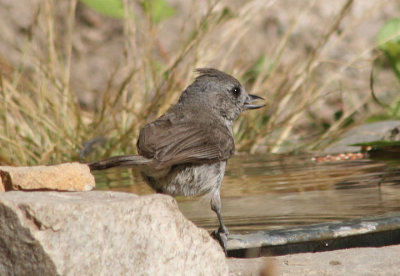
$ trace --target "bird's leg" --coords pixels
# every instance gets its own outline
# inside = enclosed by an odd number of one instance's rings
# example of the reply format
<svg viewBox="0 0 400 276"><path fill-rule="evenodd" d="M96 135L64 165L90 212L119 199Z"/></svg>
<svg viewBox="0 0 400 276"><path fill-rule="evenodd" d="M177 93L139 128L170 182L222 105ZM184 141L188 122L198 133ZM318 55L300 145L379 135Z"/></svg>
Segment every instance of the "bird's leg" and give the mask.
<svg viewBox="0 0 400 276"><path fill-rule="evenodd" d="M221 210L221 202L219 189L212 195L211 200L211 208L217 215L219 222L219 226L218 230L213 231L211 235L217 240L218 240L226 255L227 253L226 246L229 233L228 230L224 224L223 221L220 210Z"/></svg>

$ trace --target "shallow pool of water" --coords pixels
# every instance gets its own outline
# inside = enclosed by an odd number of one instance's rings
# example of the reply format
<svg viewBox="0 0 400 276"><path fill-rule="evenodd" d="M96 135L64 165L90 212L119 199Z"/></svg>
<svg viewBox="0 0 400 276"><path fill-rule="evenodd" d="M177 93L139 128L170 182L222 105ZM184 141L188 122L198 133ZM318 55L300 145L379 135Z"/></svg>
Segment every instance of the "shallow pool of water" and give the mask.
<svg viewBox="0 0 400 276"><path fill-rule="evenodd" d="M311 155L294 156L274 155L248 155L237 156L229 161L221 191L222 203L222 213L225 223L231 233L246 233L261 230L278 229L324 222L332 222L384 214L400 211L400 163L391 161L377 161L366 159L362 160L318 163L312 160ZM141 179L138 171L126 169L115 169L99 172L95 172L97 188L118 191L131 192L139 195L154 193ZM177 199L181 210L185 216L199 226L210 230L217 229L218 223L215 214L210 210L208 198L189 198L179 197Z"/></svg>

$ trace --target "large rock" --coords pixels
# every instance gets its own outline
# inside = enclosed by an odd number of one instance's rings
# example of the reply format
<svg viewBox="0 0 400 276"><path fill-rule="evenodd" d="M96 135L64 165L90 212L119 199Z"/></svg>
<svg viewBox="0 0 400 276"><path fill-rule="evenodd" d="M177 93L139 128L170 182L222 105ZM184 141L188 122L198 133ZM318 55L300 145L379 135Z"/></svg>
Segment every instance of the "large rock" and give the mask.
<svg viewBox="0 0 400 276"><path fill-rule="evenodd" d="M0 194L0 275L228 275L228 270L224 253L217 242L213 240L205 230L198 228L184 217L178 208L175 200L171 197L163 195L136 196L132 194L100 191L68 193L50 192L27 192L14 191Z"/></svg>
<svg viewBox="0 0 400 276"><path fill-rule="evenodd" d="M95 186L95 180L89 169L88 165L75 162L73 163L66 163L49 166L14 167L10 166L0 166L0 191L9 190L48 190L71 191L85 191L92 190Z"/></svg>

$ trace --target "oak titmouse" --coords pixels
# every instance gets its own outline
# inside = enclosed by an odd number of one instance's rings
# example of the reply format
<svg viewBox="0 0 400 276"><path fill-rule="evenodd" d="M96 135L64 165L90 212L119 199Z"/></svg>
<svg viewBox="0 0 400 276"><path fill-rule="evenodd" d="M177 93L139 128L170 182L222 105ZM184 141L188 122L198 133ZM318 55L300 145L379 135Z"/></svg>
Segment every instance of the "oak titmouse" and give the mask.
<svg viewBox="0 0 400 276"><path fill-rule="evenodd" d="M115 167L138 167L145 181L158 192L175 196L179 195L190 196L211 194L211 209L217 214L220 226L213 234L219 241L225 252L228 231L223 222L221 214L220 188L224 175L227 161L234 153L234 141L232 133L232 124L241 112L248 109L257 109L264 105L255 105L251 102L263 98L253 95L249 95L239 81L233 77L215 69L207 68L197 69L198 75L195 80L181 95L177 104L173 106L162 116L142 128L137 143L137 148L139 155L131 155L117 156L89 164L91 170L100 170Z"/></svg>

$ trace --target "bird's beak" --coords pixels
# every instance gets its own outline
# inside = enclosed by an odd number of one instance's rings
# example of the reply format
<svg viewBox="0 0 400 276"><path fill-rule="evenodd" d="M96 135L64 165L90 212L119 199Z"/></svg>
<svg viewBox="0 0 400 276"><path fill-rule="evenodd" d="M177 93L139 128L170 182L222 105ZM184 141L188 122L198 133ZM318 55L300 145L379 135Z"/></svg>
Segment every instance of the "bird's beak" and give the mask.
<svg viewBox="0 0 400 276"><path fill-rule="evenodd" d="M256 95L253 95L249 94L244 104L244 109L246 110L253 109L257 109L262 107L266 105L264 104L257 105L251 104L251 103L257 100L265 100L261 97Z"/></svg>

